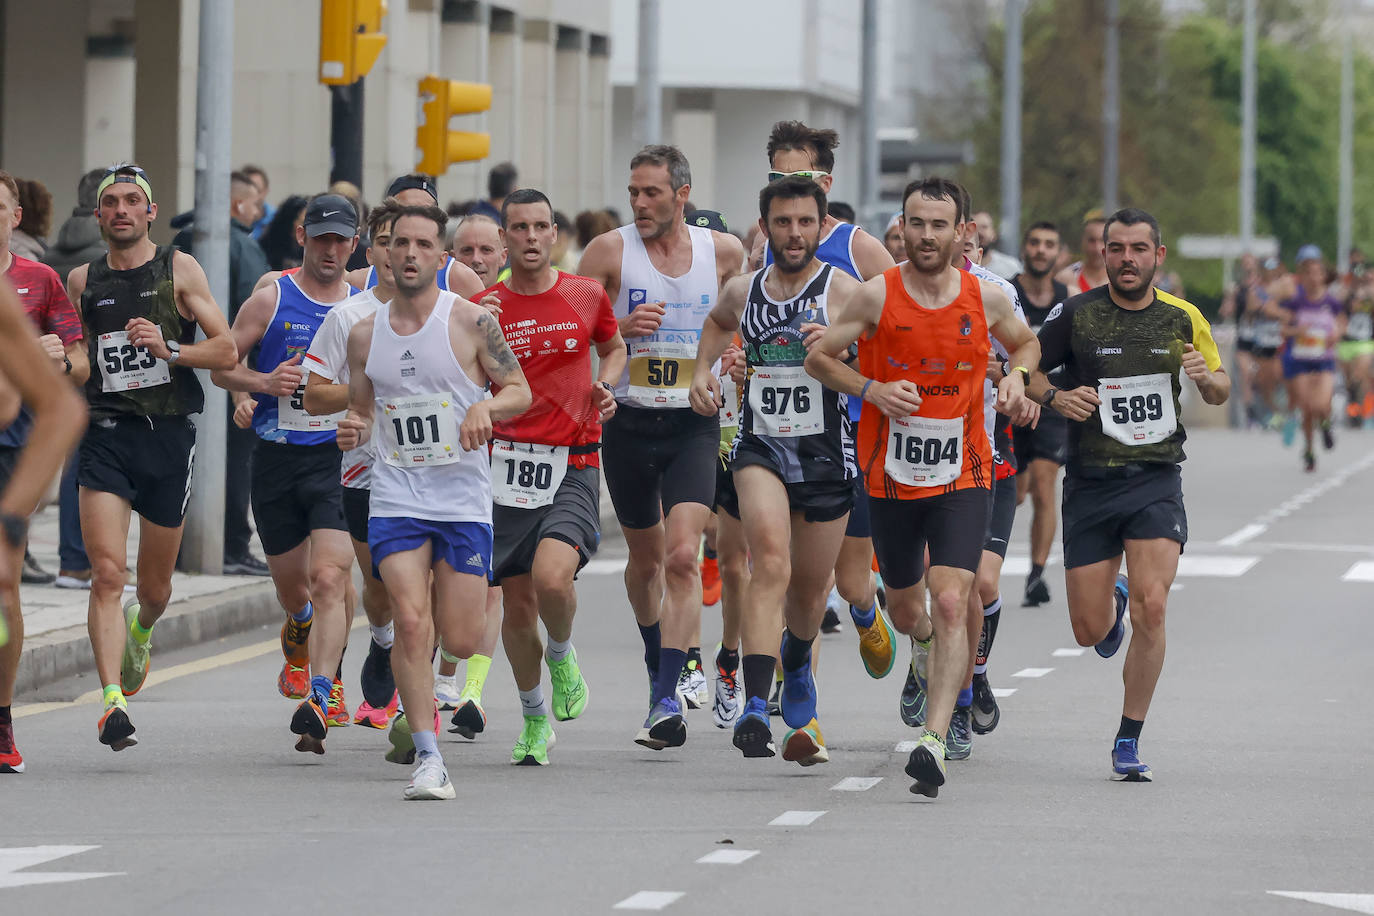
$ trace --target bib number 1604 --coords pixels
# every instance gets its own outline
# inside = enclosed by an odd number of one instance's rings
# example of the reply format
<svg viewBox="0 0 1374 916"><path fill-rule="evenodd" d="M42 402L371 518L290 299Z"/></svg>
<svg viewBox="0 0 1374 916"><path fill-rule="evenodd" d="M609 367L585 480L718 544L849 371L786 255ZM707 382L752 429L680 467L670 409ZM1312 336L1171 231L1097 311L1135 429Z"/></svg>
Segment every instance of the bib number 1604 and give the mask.
<svg viewBox="0 0 1374 916"><path fill-rule="evenodd" d="M959 443L954 438L927 438L905 435L899 432L893 432L893 450L906 464L932 466L943 463L957 464L959 460Z"/></svg>

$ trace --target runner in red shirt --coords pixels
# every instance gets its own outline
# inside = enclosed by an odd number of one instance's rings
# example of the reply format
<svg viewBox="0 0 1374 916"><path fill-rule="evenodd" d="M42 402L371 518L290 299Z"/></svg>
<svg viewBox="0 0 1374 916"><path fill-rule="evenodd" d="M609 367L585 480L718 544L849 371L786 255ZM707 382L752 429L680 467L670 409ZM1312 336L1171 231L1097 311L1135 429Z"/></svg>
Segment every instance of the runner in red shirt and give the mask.
<svg viewBox="0 0 1374 916"><path fill-rule="evenodd" d="M501 634L520 694L525 726L512 754L513 765L546 765L554 738L541 688L540 655L547 659L551 679L553 716L560 721L576 718L586 707L588 693L570 639L576 604L574 577L599 546L600 424L616 410L613 387L625 367L626 351L609 297L596 281L556 270L549 263L557 232L549 199L536 189L517 189L503 204L504 239L510 258L510 277L487 291L482 304L499 304L501 328L531 387L534 403L525 413L494 425L491 460L493 503L493 583L502 586L506 608ZM594 343L600 359L599 372L593 378L589 351ZM542 618L549 640L546 654L537 628Z"/></svg>

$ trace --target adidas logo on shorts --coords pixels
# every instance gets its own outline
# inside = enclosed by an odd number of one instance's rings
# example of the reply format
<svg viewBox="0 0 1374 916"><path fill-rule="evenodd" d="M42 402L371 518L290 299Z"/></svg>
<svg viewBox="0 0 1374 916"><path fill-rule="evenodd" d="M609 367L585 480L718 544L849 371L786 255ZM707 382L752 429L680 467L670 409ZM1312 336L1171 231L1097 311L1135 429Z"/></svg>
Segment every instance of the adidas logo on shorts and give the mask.
<svg viewBox="0 0 1374 916"><path fill-rule="evenodd" d="M480 555L474 554L467 560L466 566L485 569L485 564Z"/></svg>

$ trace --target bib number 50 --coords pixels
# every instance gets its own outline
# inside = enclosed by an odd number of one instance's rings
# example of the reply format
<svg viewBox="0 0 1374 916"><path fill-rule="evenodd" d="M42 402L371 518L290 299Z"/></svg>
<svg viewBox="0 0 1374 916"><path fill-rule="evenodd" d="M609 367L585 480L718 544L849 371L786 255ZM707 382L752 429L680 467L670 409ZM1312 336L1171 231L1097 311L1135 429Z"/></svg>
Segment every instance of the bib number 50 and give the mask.
<svg viewBox="0 0 1374 916"><path fill-rule="evenodd" d="M649 385L655 387L676 387L679 375L679 364L677 360L651 358L646 361L646 377Z"/></svg>

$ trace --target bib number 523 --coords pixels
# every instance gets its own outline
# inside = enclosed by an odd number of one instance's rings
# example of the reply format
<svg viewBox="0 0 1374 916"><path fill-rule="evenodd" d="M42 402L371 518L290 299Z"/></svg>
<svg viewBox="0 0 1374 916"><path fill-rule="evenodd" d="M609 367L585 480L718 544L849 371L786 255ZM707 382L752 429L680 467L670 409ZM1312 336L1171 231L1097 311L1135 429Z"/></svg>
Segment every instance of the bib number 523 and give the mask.
<svg viewBox="0 0 1374 916"><path fill-rule="evenodd" d="M106 375L112 375L150 369L157 365L157 358L147 349L127 343L118 346L108 346L103 350L102 354Z"/></svg>

